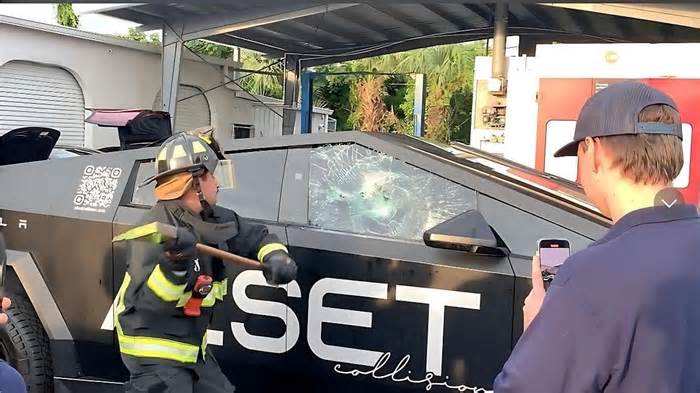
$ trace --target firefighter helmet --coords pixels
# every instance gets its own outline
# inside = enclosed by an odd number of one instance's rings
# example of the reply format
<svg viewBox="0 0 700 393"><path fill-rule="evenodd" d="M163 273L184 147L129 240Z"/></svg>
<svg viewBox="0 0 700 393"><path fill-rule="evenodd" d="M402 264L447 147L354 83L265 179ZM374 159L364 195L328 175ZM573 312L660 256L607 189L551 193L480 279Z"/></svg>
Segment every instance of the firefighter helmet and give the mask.
<svg viewBox="0 0 700 393"><path fill-rule="evenodd" d="M201 138L191 135L183 133L179 133L165 140L156 156L155 167L155 175L145 181L144 185L175 174L184 172L188 172L195 176L201 176L206 171L214 174L219 162L218 156L214 150Z"/></svg>
<svg viewBox="0 0 700 393"><path fill-rule="evenodd" d="M188 132L190 134L198 137L205 141L212 149L220 160L225 160L225 157L221 148L217 140L213 136L214 132L214 128L210 125L197 128Z"/></svg>

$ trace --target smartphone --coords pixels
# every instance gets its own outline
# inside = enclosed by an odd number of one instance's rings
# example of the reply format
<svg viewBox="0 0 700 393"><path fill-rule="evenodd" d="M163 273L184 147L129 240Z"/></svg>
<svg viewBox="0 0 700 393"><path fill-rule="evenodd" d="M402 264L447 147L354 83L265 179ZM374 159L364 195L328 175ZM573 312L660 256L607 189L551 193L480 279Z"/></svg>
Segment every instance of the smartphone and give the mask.
<svg viewBox="0 0 700 393"><path fill-rule="evenodd" d="M538 240L538 248L543 279L546 281L551 281L559 268L570 255L570 244L568 240L564 239L555 239L542 239Z"/></svg>

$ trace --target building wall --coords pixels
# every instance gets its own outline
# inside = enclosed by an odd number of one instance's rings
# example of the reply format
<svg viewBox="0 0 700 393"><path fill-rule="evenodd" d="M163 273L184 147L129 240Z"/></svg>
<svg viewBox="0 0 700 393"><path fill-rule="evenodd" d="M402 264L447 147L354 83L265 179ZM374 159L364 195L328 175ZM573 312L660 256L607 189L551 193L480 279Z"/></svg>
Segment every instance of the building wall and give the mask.
<svg viewBox="0 0 700 393"><path fill-rule="evenodd" d="M152 108L156 96L161 86L161 63L160 48L149 45L53 26L3 17L0 22L0 66L10 61L21 60L61 67L73 74L83 90L86 108ZM236 97L235 91L220 87L205 94L210 106L212 123L217 130L217 138L232 138L233 123L253 124L255 117L254 102ZM222 59L207 59L218 64L213 65L202 62L186 52L181 67L180 83L195 86L203 90L222 84L224 78L221 70L224 63ZM117 130L86 124L85 146L95 148L118 145Z"/></svg>
<svg viewBox="0 0 700 393"><path fill-rule="evenodd" d="M576 170L576 158L552 158L548 153L553 152L571 138L579 108L592 92L594 79L607 83L630 79L688 80L687 87L700 78L700 43L634 44L563 44L537 45L535 57L508 57L508 72L506 122L503 143L496 146L480 143L491 131L474 127L474 121L481 114L476 109L477 93L475 89L474 112L471 139L473 146L503 154L507 158L532 167L545 168L548 172L575 180ZM541 91L546 80L557 86L561 96L567 100L552 99L559 105L573 112L565 116L557 109L554 117L549 117L548 108L542 105L544 94L551 98L554 90ZM476 57L474 83L490 78L491 57ZM555 128L549 129L537 122L539 113ZM590 87L591 91L576 90L574 80ZM538 154L538 127L541 128L540 145L546 147ZM689 151L690 135L684 138L684 148ZM690 97L693 90L688 92L678 98ZM682 112L684 118L690 115ZM586 97L579 99L580 94Z"/></svg>
<svg viewBox="0 0 700 393"><path fill-rule="evenodd" d="M265 137L281 135L282 123L282 103L280 99L279 102L272 102L273 106L267 107L259 103L253 103L254 119L253 123L256 130L255 132L258 137ZM331 112L323 109L316 109L312 116L311 129L311 133L328 132L328 117ZM296 109L295 126L294 131L296 135L301 132L301 111Z"/></svg>
<svg viewBox="0 0 700 393"><path fill-rule="evenodd" d="M488 96L488 91L475 89L473 98L471 139L470 144L474 147L500 155L529 166L534 166L535 158L535 138L533 137L537 118L537 81L534 64L536 59L531 57L507 57L506 61L507 71L507 95L499 100L506 104L505 122L507 126L502 130L495 130L477 127L477 116L481 116L481 112L478 106L480 94ZM492 57L479 56L475 59L474 86L477 86L480 81L486 81L491 78ZM504 139L503 143L486 141L490 136L499 133L503 133Z"/></svg>

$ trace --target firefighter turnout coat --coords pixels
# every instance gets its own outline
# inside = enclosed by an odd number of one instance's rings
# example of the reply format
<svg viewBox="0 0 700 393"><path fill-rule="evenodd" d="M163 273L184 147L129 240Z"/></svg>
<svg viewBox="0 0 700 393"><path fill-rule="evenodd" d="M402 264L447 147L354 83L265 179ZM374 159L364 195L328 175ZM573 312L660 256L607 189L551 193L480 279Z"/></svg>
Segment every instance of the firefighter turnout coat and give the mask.
<svg viewBox="0 0 700 393"><path fill-rule="evenodd" d="M117 305L115 313L115 326L122 356L127 363L146 361L150 364L167 364L192 365L205 358L207 341L206 334L214 306L226 296L228 285L222 260L199 254L193 261L175 262L165 258L162 245L138 238L138 230L131 230L135 237L127 242L127 271L117 297ZM205 221L180 205L178 201L159 201L144 217L141 225L156 222L190 228L199 242L244 256L262 261L268 253L279 250L288 251L275 235L269 234L265 226L250 223L229 209L213 206L213 216ZM213 288L201 302L201 315L197 317L186 316L182 308L192 296L192 290L198 276L203 274L213 277ZM174 274L184 268L174 264L188 264L186 275Z"/></svg>

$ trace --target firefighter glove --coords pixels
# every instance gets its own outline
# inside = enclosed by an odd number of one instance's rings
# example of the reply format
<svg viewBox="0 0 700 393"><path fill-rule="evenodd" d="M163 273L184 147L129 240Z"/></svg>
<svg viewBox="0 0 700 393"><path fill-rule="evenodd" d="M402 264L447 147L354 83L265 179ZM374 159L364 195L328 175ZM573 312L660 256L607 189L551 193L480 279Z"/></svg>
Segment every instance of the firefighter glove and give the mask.
<svg viewBox="0 0 700 393"><path fill-rule="evenodd" d="M182 227L177 227L177 235L175 239L169 239L164 242L164 249L166 258L172 261L187 261L195 259L197 254L196 247L197 241L194 235L188 230Z"/></svg>
<svg viewBox="0 0 700 393"><path fill-rule="evenodd" d="M264 257L262 264L263 274L268 284L275 285L286 284L296 279L297 266L293 259L283 250L279 250L270 253Z"/></svg>

